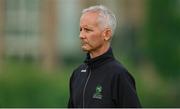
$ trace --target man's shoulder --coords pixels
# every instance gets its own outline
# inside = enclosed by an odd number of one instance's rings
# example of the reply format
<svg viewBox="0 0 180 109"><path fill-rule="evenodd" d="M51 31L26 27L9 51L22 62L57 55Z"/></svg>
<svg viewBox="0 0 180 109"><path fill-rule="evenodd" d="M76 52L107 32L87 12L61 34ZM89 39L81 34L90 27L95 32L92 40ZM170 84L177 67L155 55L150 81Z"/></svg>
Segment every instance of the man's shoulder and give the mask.
<svg viewBox="0 0 180 109"><path fill-rule="evenodd" d="M77 76L78 75L79 75L80 70L83 69L84 65L85 64L81 64L78 66L72 71L70 79L73 80L73 78Z"/></svg>
<svg viewBox="0 0 180 109"><path fill-rule="evenodd" d="M75 67L76 68L72 71L75 72L76 72L84 68L85 68L86 65L84 64L85 63L81 64Z"/></svg>
<svg viewBox="0 0 180 109"><path fill-rule="evenodd" d="M86 64L82 63L84 64L81 64L76 67L75 68L72 73L72 75L77 75L79 72L80 74L82 69L86 69Z"/></svg>
<svg viewBox="0 0 180 109"><path fill-rule="evenodd" d="M133 78L131 74L130 72L129 74L129 72L124 65L119 62L120 61L114 60L110 62L105 66L104 67L110 71L113 75L117 76L121 76L122 77L127 76L131 78Z"/></svg>
<svg viewBox="0 0 180 109"><path fill-rule="evenodd" d="M113 71L123 72L127 72L127 70L119 61L115 60L111 61L108 63L106 65L107 68L112 70Z"/></svg>

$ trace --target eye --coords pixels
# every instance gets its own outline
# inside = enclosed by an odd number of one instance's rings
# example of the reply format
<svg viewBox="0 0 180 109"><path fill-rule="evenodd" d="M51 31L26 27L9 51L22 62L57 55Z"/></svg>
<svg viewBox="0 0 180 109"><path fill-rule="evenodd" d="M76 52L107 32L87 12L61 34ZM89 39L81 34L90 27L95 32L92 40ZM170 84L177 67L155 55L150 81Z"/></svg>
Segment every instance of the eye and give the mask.
<svg viewBox="0 0 180 109"><path fill-rule="evenodd" d="M85 28L83 29L87 32L93 31L91 30L93 29Z"/></svg>
<svg viewBox="0 0 180 109"><path fill-rule="evenodd" d="M80 28L80 33L82 30L82 28Z"/></svg>

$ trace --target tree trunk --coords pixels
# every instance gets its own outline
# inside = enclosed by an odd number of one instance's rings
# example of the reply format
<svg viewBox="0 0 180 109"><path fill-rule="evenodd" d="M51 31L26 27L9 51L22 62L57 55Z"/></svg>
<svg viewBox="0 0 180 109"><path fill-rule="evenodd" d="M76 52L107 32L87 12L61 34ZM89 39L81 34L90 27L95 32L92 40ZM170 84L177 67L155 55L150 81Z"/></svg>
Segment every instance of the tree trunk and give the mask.
<svg viewBox="0 0 180 109"><path fill-rule="evenodd" d="M124 18L131 21L129 22L133 23L131 24L138 28L141 28L144 22L145 14L145 10L146 12L145 6L146 0L126 0L124 1L126 6L125 7L126 13L125 11L126 15L126 18Z"/></svg>
<svg viewBox="0 0 180 109"><path fill-rule="evenodd" d="M5 9L4 11L5 0L0 0L0 74L2 72L3 64L4 49L4 19L5 15L4 17Z"/></svg>
<svg viewBox="0 0 180 109"><path fill-rule="evenodd" d="M54 69L57 64L57 47L56 43L57 39L56 34L57 36L57 13L56 9L57 1L55 0L42 0L42 4L41 11L42 14L40 20L41 18L41 48L42 62L42 66L44 70L50 71Z"/></svg>

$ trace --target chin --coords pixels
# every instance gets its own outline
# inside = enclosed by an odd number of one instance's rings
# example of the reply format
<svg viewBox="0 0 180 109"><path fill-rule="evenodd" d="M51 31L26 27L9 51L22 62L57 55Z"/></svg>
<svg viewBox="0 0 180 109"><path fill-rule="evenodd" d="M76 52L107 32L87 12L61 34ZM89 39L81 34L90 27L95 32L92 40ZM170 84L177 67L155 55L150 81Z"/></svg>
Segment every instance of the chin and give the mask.
<svg viewBox="0 0 180 109"><path fill-rule="evenodd" d="M82 46L81 48L85 53L86 51L86 53L90 51L87 47Z"/></svg>

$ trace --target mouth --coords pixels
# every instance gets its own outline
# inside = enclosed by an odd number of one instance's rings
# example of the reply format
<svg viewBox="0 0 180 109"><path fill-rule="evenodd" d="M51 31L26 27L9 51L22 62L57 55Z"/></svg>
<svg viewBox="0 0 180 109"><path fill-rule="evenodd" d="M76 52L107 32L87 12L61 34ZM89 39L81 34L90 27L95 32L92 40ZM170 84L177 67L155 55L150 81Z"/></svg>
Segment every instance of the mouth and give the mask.
<svg viewBox="0 0 180 109"><path fill-rule="evenodd" d="M81 44L82 46L87 44L87 42L81 41Z"/></svg>
<svg viewBox="0 0 180 109"><path fill-rule="evenodd" d="M81 42L81 47L84 51L87 47L89 45L85 42Z"/></svg>

